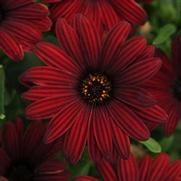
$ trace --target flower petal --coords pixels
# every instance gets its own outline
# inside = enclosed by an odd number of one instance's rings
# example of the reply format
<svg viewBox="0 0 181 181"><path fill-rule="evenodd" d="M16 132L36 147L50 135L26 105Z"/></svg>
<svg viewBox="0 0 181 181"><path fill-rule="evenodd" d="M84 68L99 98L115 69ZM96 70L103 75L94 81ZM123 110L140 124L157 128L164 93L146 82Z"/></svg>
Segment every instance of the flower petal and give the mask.
<svg viewBox="0 0 181 181"><path fill-rule="evenodd" d="M59 138L70 129L75 122L75 120L79 118L81 115L81 110L82 106L81 103L77 103L76 101L71 101L71 103L70 103L65 106L51 119L49 124L48 127L45 138L46 143L48 143L52 142L58 138Z"/></svg>
<svg viewBox="0 0 181 181"><path fill-rule="evenodd" d="M50 118L56 114L62 107L64 105L67 103L69 103L74 100L74 96L71 97L70 95L68 96L49 97L38 100L28 106L27 105L26 112L26 116L30 119L46 119Z"/></svg>
<svg viewBox="0 0 181 181"><path fill-rule="evenodd" d="M127 107L123 104L115 100L109 107L108 109L107 109L115 122L126 134L138 140L145 140L149 138L150 137L150 133L148 129L141 119L129 108Z"/></svg>
<svg viewBox="0 0 181 181"><path fill-rule="evenodd" d="M91 116L91 112L88 110L84 109L80 112L80 116L75 120L74 124L71 129L67 134L65 138L64 145L64 150L65 154L68 159L72 164L76 164L80 159L84 149L87 139L90 122Z"/></svg>
<svg viewBox="0 0 181 181"><path fill-rule="evenodd" d="M149 59L143 60L135 63L127 68L124 72L121 73L121 78L116 82L119 84L126 86L132 86L139 85L148 80L156 74L159 70L161 66L161 62L160 59L156 58L151 58Z"/></svg>
<svg viewBox="0 0 181 181"><path fill-rule="evenodd" d="M163 153L164 154L161 154L158 156L157 157L153 162L152 165L152 167L149 178L150 181L160 181L165 174L165 170L168 168L169 160L170 162L169 157L168 155Z"/></svg>
<svg viewBox="0 0 181 181"><path fill-rule="evenodd" d="M79 67L76 63L76 62L72 60L70 56L67 55L64 51L52 44L47 42L40 42L36 44L36 48L33 51L45 64L50 66L58 68L67 72L72 72L76 74L78 73Z"/></svg>
<svg viewBox="0 0 181 181"><path fill-rule="evenodd" d="M9 57L15 61L17 61L22 60L24 55L22 47L11 35L1 30L0 31L0 47Z"/></svg>
<svg viewBox="0 0 181 181"><path fill-rule="evenodd" d="M128 135L127 135L113 122L112 121L112 126L115 139L114 137L114 144L118 152L121 156L122 158L127 159L128 159L128 158L130 154L130 141Z"/></svg>
<svg viewBox="0 0 181 181"><path fill-rule="evenodd" d="M14 124L10 122L7 122L4 126L3 133L2 135L3 139L4 147L9 156L12 160L15 160L19 158L20 154L20 144L18 138L18 134L16 128Z"/></svg>
<svg viewBox="0 0 181 181"><path fill-rule="evenodd" d="M116 0L112 1L112 2L115 7L115 9L119 15L129 22L131 22L133 24L143 24L147 19L147 15L143 8L142 7L138 5L138 3L132 0L120 0L122 1L118 0Z"/></svg>
<svg viewBox="0 0 181 181"><path fill-rule="evenodd" d="M119 160L117 169L119 180L128 181L137 181L138 179L138 175L139 177L138 172L139 174L137 164L135 159L133 155L130 155L129 159L127 160L121 160L121 159Z"/></svg>
<svg viewBox="0 0 181 181"><path fill-rule="evenodd" d="M100 54L101 39L100 38L99 32L94 24L92 24L92 22L83 16L81 15L80 15L76 17L75 22L75 27L77 32L80 39L82 54L83 52L84 59L88 66L92 67L90 68L95 68L98 63L98 58Z"/></svg>
<svg viewBox="0 0 181 181"><path fill-rule="evenodd" d="M145 51L147 43L144 37L142 36L138 36L129 40L124 44L120 47L119 55L115 61L112 61L112 66L109 68L115 72L120 72L120 70L123 70L128 67L128 66L133 64L138 58L140 58L141 54Z"/></svg>
<svg viewBox="0 0 181 181"><path fill-rule="evenodd" d="M126 22L122 22L114 26L114 27L107 35L104 42L102 50L102 57L101 57L104 63L102 64L109 67L109 63L110 65L119 53L120 52L120 48L127 38L131 30L131 25Z"/></svg>
<svg viewBox="0 0 181 181"><path fill-rule="evenodd" d="M67 53L78 63L80 67L84 68L84 63L83 56L81 50L79 38L75 30L63 19L58 19L56 25L56 34L60 44Z"/></svg>
<svg viewBox="0 0 181 181"><path fill-rule="evenodd" d="M93 133L95 136L96 141L100 151L105 155L108 157L111 155L113 148L113 137L111 127L110 120L107 115L106 110L103 110L103 108L96 108L95 112L94 112L92 121L93 127Z"/></svg>
<svg viewBox="0 0 181 181"><path fill-rule="evenodd" d="M111 181L115 180L113 181L117 180L117 177L115 172L111 164L107 161L103 159L100 161L96 163L98 164L96 164L98 168L98 169L100 172L104 180L105 181L109 181L113 180Z"/></svg>
<svg viewBox="0 0 181 181"><path fill-rule="evenodd" d="M63 86L67 87L74 86L75 82L76 82L74 77L73 79L73 74L65 71L60 70L56 68L49 66L37 66L29 69L24 73L21 75L20 80L22 83L28 86L31 85L31 86L35 84L39 86L46 86L50 85Z"/></svg>

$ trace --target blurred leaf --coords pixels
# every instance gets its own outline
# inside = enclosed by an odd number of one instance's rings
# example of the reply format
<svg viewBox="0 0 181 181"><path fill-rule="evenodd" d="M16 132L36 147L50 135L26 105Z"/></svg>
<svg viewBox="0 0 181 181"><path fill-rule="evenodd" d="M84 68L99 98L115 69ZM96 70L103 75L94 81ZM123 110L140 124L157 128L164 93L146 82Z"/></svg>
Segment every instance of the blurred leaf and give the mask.
<svg viewBox="0 0 181 181"><path fill-rule="evenodd" d="M180 0L176 0L175 5L177 14L178 22L181 18L181 1Z"/></svg>
<svg viewBox="0 0 181 181"><path fill-rule="evenodd" d="M5 113L4 104L4 100L5 86L5 79L4 70L2 65L0 65L0 119L4 119L5 118L5 114L3 113Z"/></svg>
<svg viewBox="0 0 181 181"><path fill-rule="evenodd" d="M150 151L153 153L159 153L163 150L162 149L160 145L157 141L152 138L149 139L145 141L140 141L140 143L147 147L149 150Z"/></svg>
<svg viewBox="0 0 181 181"><path fill-rule="evenodd" d="M160 143L162 147L163 150L161 150L165 152L169 150L173 143L174 137L174 135L169 136L171 137L166 137L162 139Z"/></svg>
<svg viewBox="0 0 181 181"><path fill-rule="evenodd" d="M80 176L85 176L89 174L90 169L93 164L89 159L85 165L84 163L84 168L83 166L77 175Z"/></svg>
<svg viewBox="0 0 181 181"><path fill-rule="evenodd" d="M168 24L166 25L160 29L158 36L154 39L153 43L154 45L158 45L163 43L170 39L171 36L176 32L176 28L175 25L171 24Z"/></svg>

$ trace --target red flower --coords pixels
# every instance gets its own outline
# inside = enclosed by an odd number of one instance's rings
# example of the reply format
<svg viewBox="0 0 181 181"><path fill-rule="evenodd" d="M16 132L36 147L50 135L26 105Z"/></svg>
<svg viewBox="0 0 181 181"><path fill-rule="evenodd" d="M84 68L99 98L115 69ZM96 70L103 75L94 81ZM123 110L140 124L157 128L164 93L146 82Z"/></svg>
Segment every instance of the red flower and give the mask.
<svg viewBox="0 0 181 181"><path fill-rule="evenodd" d="M41 37L41 32L49 30L51 23L50 19L48 17L48 8L44 5L40 3L37 3L33 0L1 0L0 3L0 49L1 49L12 59L16 61L17 61L23 58L23 51L25 50L29 50Z"/></svg>
<svg viewBox="0 0 181 181"><path fill-rule="evenodd" d="M163 63L163 65L158 74L151 79L148 83L147 86L152 94L157 100L161 107L165 109L169 116L168 120L165 124L164 130L167 135L173 133L181 117L181 37L179 37L174 40L172 45L173 53L172 61L170 62L168 57L162 52L158 50L156 54L162 59Z"/></svg>
<svg viewBox="0 0 181 181"><path fill-rule="evenodd" d="M40 121L35 122L30 124L25 132L24 129L23 122L18 118L14 124L9 122L5 124L2 135L2 145L0 149L0 179L12 181L28 181L32 180L41 181L66 181L68 177L68 173L65 170L63 164L59 161L52 158L50 159L61 147L62 143L60 142L48 144L47 145L43 144L42 139L46 129L46 126Z"/></svg>
<svg viewBox="0 0 181 181"><path fill-rule="evenodd" d="M106 157L110 157L115 153L114 149L124 158L129 157L130 148L129 137L139 140L145 140L149 138L150 132L147 126L149 124L163 122L166 118L165 112L159 107L155 103L148 93L142 86L145 81L149 79L160 69L161 63L160 59L153 57L154 53L154 47L148 46L146 40L141 36L127 40L131 27L128 23L124 22L120 23L111 30L106 36L101 37L93 23L81 15L74 20L75 29L70 26L66 21L59 19L56 30L62 49L60 49L49 43L42 42L38 43L34 52L46 65L32 68L26 71L21 78L21 82L30 87L30 90L24 93L23 97L34 102L26 108L26 116L31 119L51 119L48 128L46 136L46 141L50 143L65 134L64 151L71 162L76 163L80 158L86 144L87 143L90 155L93 159L98 158L99 152Z"/></svg>
<svg viewBox="0 0 181 181"><path fill-rule="evenodd" d="M104 179L104 181L112 181L110 180L119 181L179 181L181 178L181 160L176 161L171 163L170 160L169 156L166 154L162 153L155 158L151 158L150 156L146 156L141 159L140 161L136 161L136 159L132 156L127 160L118 160L116 164L112 165L108 162L104 160L103 160L97 164L98 167Z"/></svg>
<svg viewBox="0 0 181 181"><path fill-rule="evenodd" d="M145 11L141 8L138 3L133 0L93 0L95 1L89 0L84 1L80 0L68 0L64 1L52 0L44 0L44 2L52 3L52 5L50 9L53 22L56 22L59 17L61 17L67 19L68 21L72 21L72 20L75 16L75 14L79 13L84 15L93 20L96 22L97 26L103 29L104 30L108 30L112 28L115 24L122 20L125 20L129 22L134 25L141 24L142 24L146 21L147 17L147 15ZM59 2L54 4L53 5L54 2Z"/></svg>

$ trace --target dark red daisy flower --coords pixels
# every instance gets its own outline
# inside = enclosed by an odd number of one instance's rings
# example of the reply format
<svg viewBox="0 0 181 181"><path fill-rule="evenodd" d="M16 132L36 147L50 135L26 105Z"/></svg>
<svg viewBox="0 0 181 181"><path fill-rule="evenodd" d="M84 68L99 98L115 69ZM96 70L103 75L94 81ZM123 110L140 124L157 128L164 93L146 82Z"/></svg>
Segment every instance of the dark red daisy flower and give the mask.
<svg viewBox="0 0 181 181"><path fill-rule="evenodd" d="M134 25L141 24L142 24L146 21L147 17L147 15L145 11L141 8L138 3L133 0L79 0L64 0L60 1L56 0L44 0L44 2L52 3L52 6L50 7L51 15L53 22L56 22L59 17L67 19L68 21L72 21L72 20L75 16L75 14L79 13L84 15L96 22L97 26L101 28L103 30L108 30L112 28L115 24L122 20L125 20L129 22ZM53 4L53 2L57 2L57 3Z"/></svg>
<svg viewBox="0 0 181 181"><path fill-rule="evenodd" d="M135 157L132 154L128 160L121 160L123 159L118 160L116 164L114 165L113 165L103 159L101 162L97 163L98 168L100 171L104 179L104 181L113 181L111 180L118 181L180 181L181 179L181 160L176 160L178 161L171 162L169 156L164 153L160 153L156 158L152 158L149 156L144 156L140 161L136 161Z"/></svg>
<svg viewBox="0 0 181 181"><path fill-rule="evenodd" d="M56 30L58 38L61 44L61 49L49 43L39 42L33 52L47 65L32 68L26 71L21 78L21 82L30 87L30 90L23 94L24 98L34 102L26 108L26 116L31 119L51 119L48 128L46 136L46 142L51 142L65 134L64 152L72 163L76 163L80 158L86 144L87 143L90 155L99 155L96 148L100 149L101 155L108 157L114 153L113 148L124 158L128 157L130 148L129 137L139 140L145 140L149 138L150 134L148 127L149 124L162 122L168 117L160 107L156 105L154 100L142 86L144 82L151 78L160 69L161 63L159 58L154 57L154 47L148 45L144 38L140 36L127 40L131 27L126 21L118 24L105 36L100 35L96 27L91 21L80 15L74 21L74 29L64 20L59 19Z"/></svg>
<svg viewBox="0 0 181 181"><path fill-rule="evenodd" d="M15 181L58 181L66 181L68 177L68 172L66 172L63 165L61 161L57 160L52 157L61 147L62 143L58 142L45 145L42 140L44 134L47 127L40 121L34 122L29 125L25 132L22 120L17 119L15 123L10 122L6 123L3 129L2 138L2 145L0 148L0 180L4 180Z"/></svg>
<svg viewBox="0 0 181 181"><path fill-rule="evenodd" d="M160 105L160 106L164 108L168 114L169 118L165 125L164 129L166 134L168 135L174 132L175 129L178 123L181 118L181 37L177 37L173 42L172 47L173 52L172 61L169 60L165 53L158 50L155 54L161 58L163 63L162 67L156 76L155 76L148 82L147 86L152 94L157 100Z"/></svg>
<svg viewBox="0 0 181 181"><path fill-rule="evenodd" d="M41 37L41 33L50 29L51 23L50 19L48 17L48 8L44 5L40 3L37 3L33 0L0 0L0 49L4 51L10 58L17 61L23 58L23 53L25 50L29 50Z"/></svg>

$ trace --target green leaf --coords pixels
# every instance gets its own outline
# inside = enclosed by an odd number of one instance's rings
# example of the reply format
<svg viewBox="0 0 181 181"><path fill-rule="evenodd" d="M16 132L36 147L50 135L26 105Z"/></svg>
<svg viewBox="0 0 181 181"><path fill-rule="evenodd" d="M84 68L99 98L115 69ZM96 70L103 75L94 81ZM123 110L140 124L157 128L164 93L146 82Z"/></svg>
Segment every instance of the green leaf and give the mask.
<svg viewBox="0 0 181 181"><path fill-rule="evenodd" d="M159 153L163 150L162 149L160 145L157 141L152 138L147 139L149 140L144 141L140 141L141 145L142 144L149 149L149 151L153 152L154 153Z"/></svg>
<svg viewBox="0 0 181 181"><path fill-rule="evenodd" d="M160 143L162 147L164 152L168 151L171 147L173 143L174 137L174 135L169 136L171 137L166 137L162 139Z"/></svg>
<svg viewBox="0 0 181 181"><path fill-rule="evenodd" d="M93 164L91 160L90 162L89 159L85 165L84 163L84 167L82 167L78 174L78 176L85 176L89 174L90 168L91 168Z"/></svg>
<svg viewBox="0 0 181 181"><path fill-rule="evenodd" d="M4 99L5 85L5 79L4 70L2 65L0 65L0 119L4 119L5 118L5 114L3 113L5 113L4 106Z"/></svg>
<svg viewBox="0 0 181 181"><path fill-rule="evenodd" d="M171 36L176 32L176 28L175 25L171 24L168 24L166 25L160 29L160 30L158 35L153 42L154 45L159 45L165 42L170 39Z"/></svg>

